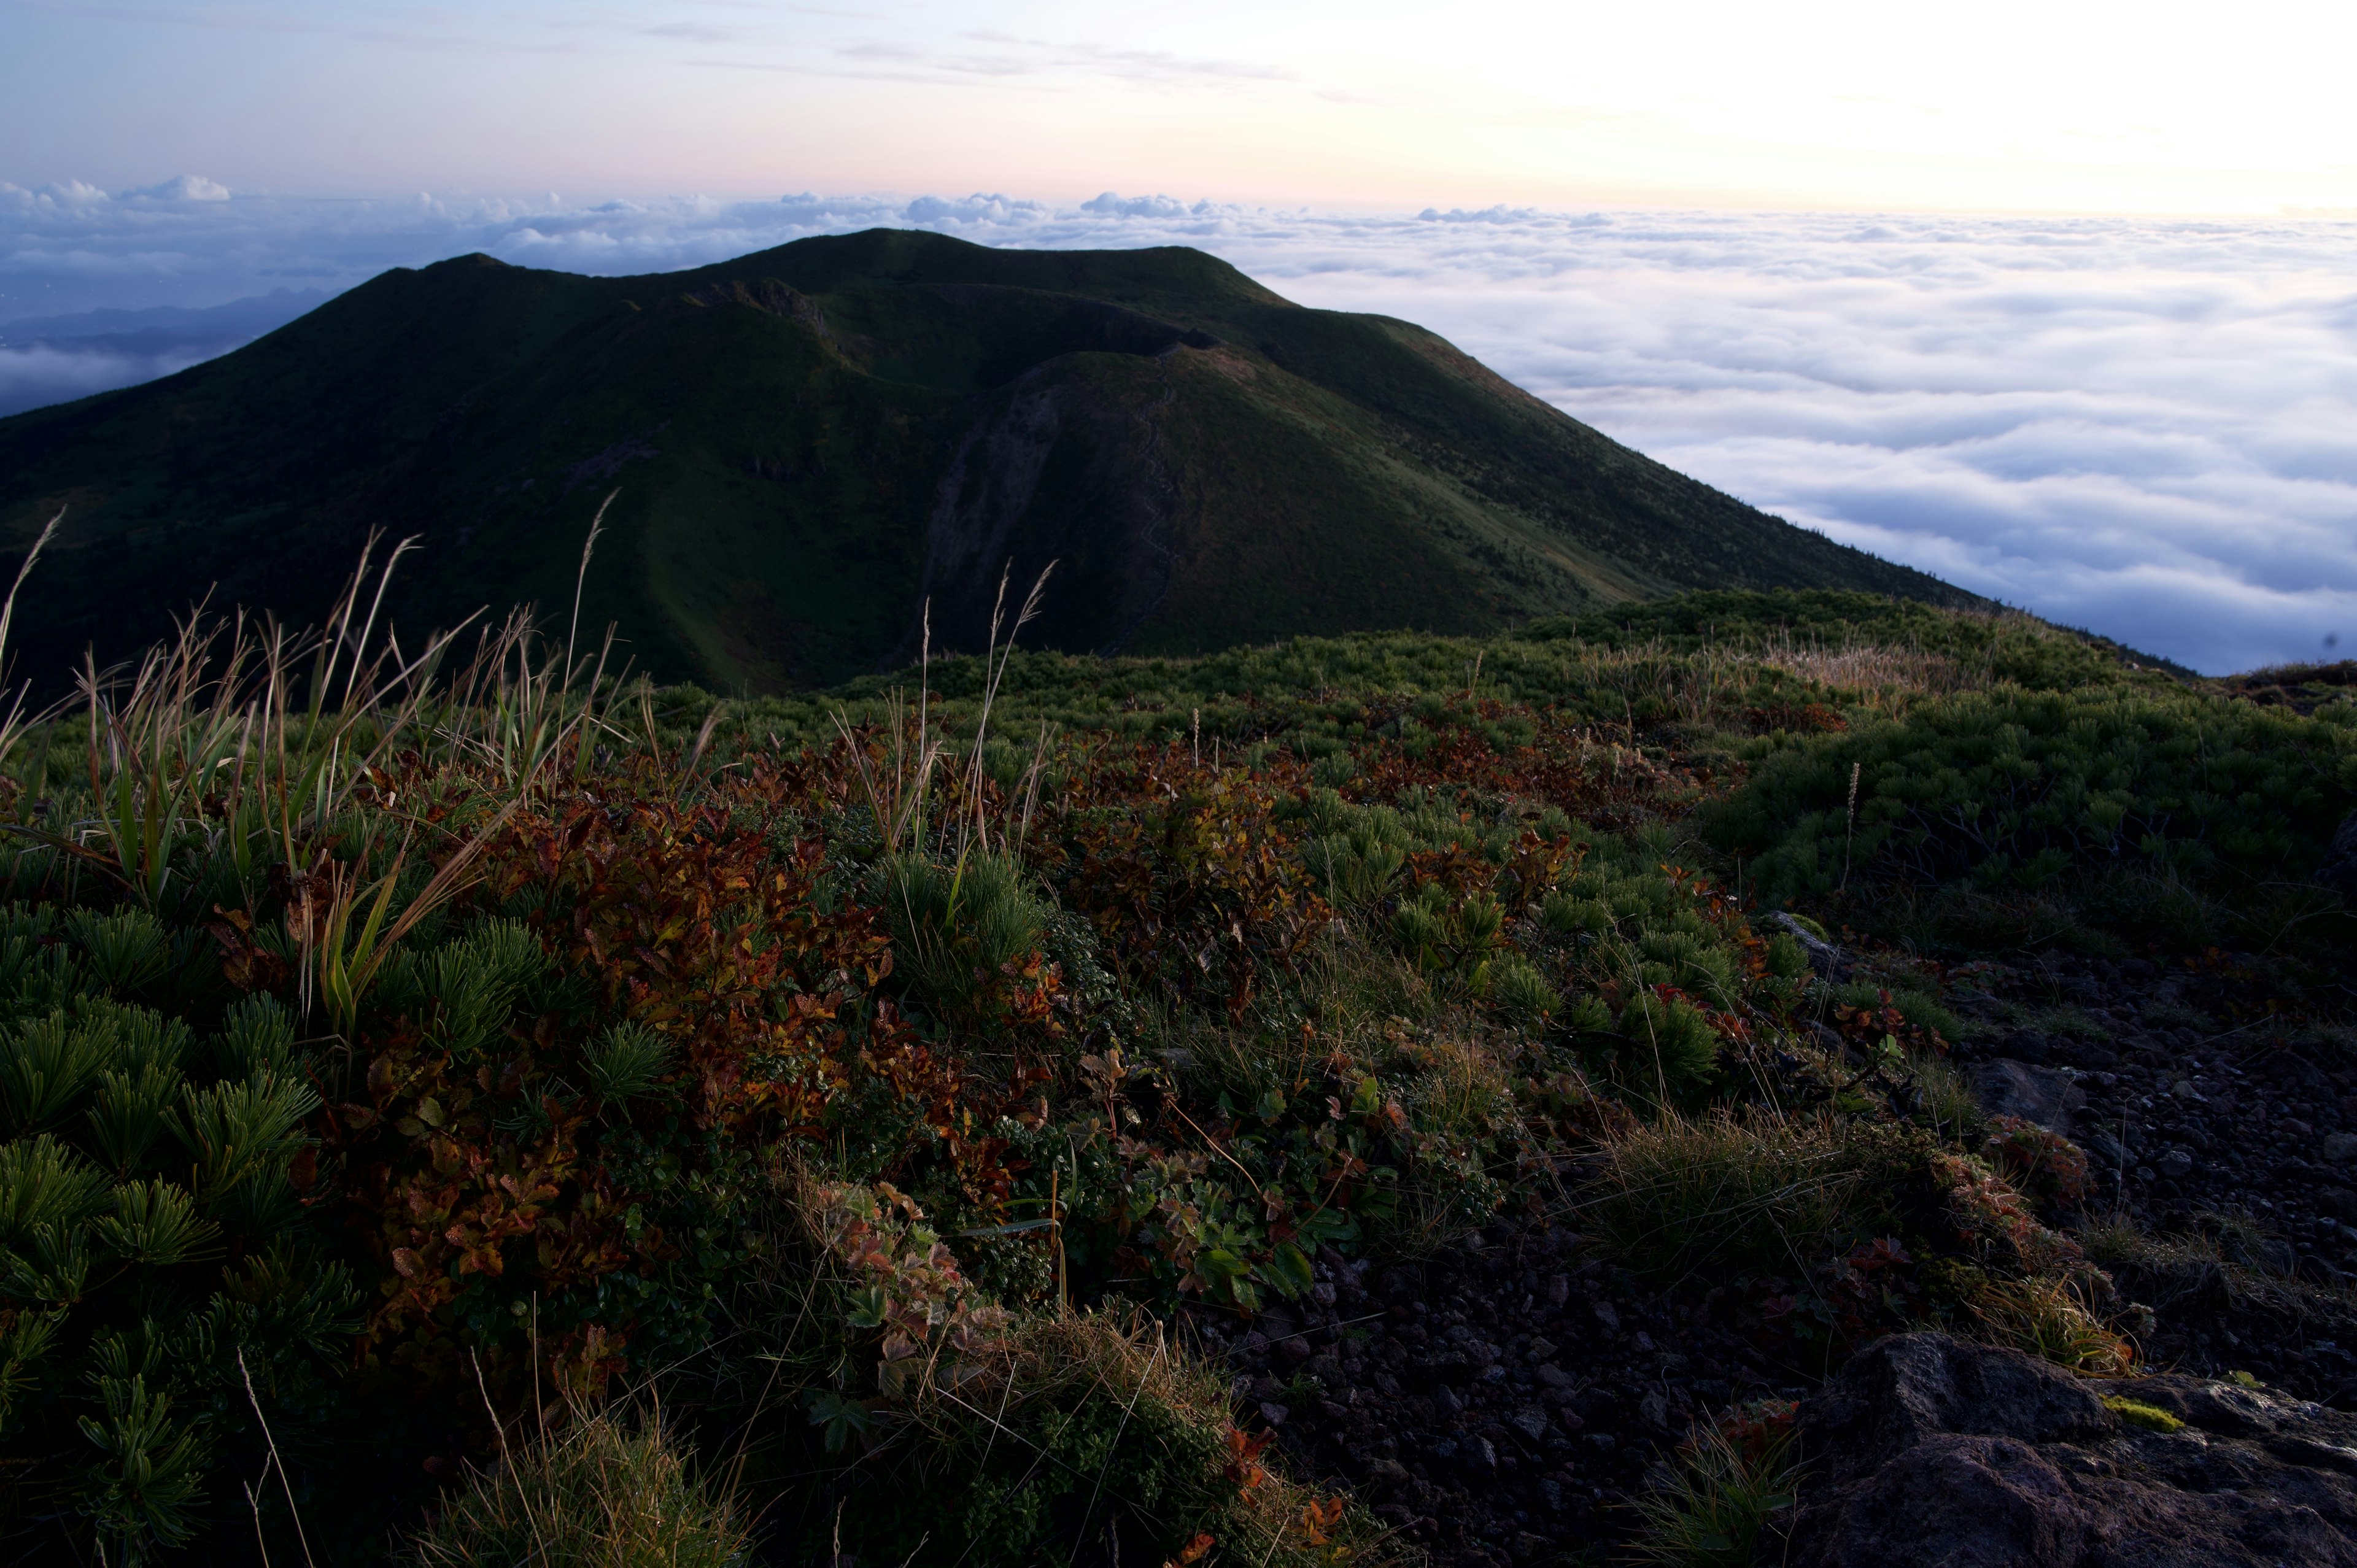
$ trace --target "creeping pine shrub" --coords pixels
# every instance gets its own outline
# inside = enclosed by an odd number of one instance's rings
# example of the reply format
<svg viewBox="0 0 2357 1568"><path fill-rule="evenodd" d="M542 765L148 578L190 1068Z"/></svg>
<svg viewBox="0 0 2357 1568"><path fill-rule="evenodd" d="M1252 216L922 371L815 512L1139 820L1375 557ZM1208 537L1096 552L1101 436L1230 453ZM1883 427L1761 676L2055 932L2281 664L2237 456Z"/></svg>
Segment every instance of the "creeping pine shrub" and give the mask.
<svg viewBox="0 0 2357 1568"><path fill-rule="evenodd" d="M1691 1003L1674 994L1643 991L1631 997L1617 1015L1597 996L1581 996L1560 1014L1577 1047L1593 1068L1609 1077L1623 1092L1648 1103L1691 1106L1706 1098L1717 1075L1719 1041L1710 1024Z"/></svg>
<svg viewBox="0 0 2357 1568"><path fill-rule="evenodd" d="M1049 911L1029 887L1021 865L1009 856L977 849L947 865L917 852L887 856L878 864L877 897L892 931L896 971L922 1003L949 1020L972 1024L988 1018L1009 969L1039 951Z"/></svg>
<svg viewBox="0 0 2357 1568"><path fill-rule="evenodd" d="M201 1044L187 1023L126 1002L177 968L171 939L146 913L75 911L60 922L12 908L0 920L16 932L58 931L47 962L15 946L0 961L0 1440L24 1495L85 1518L116 1563L141 1562L192 1538L251 1433L243 1378L280 1408L287 1439L311 1439L303 1408L315 1419L359 1303L350 1273L327 1259L302 1200L314 1169L305 1122L318 1107L289 1015L267 996L241 1001Z"/></svg>
<svg viewBox="0 0 2357 1568"><path fill-rule="evenodd" d="M2266 709L2190 693L2112 688L2062 693L2003 689L1920 704L1903 717L1796 745L1763 757L1746 784L1711 815L1708 832L1722 847L1748 854L1762 897L1773 901L1833 893L1846 880L2023 890L2127 864L2197 882L2306 874L2357 795L2357 735ZM1859 776L1855 824L1847 814L1852 768Z"/></svg>

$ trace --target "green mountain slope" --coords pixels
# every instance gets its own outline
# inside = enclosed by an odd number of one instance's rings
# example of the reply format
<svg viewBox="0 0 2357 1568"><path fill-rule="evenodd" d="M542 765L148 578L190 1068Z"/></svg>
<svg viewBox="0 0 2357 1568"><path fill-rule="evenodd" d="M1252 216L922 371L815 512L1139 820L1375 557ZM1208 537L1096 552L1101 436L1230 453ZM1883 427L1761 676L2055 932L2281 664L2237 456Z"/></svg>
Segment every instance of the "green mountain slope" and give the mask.
<svg viewBox="0 0 2357 1568"><path fill-rule="evenodd" d="M727 690L771 691L832 682L915 653L920 606L930 600L936 646L978 645L1006 563L1020 584L1058 560L1039 641L1061 649L1180 653L1297 634L1397 627L1462 632L1695 587L1836 587L1956 604L1969 596L1764 515L1621 446L1508 384L1431 333L1396 320L1297 307L1210 256L1181 248L1106 252L995 251L922 232L877 231L802 242L690 273L606 279L518 269L479 255L382 275L239 352L157 382L0 421L0 537L20 548L60 504L70 518L12 634L37 672L140 647L203 592L300 620L318 612L371 532L423 536L389 607L404 625L447 624L487 603L568 607L583 535L600 499L619 490L589 575L584 619L619 622L639 668Z"/></svg>

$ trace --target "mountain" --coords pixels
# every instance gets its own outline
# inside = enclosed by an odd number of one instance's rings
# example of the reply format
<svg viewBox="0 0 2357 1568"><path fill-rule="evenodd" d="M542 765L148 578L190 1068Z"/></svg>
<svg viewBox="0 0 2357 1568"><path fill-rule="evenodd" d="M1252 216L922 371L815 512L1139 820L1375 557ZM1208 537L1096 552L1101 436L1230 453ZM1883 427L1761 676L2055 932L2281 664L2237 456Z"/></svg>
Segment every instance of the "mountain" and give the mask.
<svg viewBox="0 0 2357 1568"><path fill-rule="evenodd" d="M732 691L792 690L914 657L926 603L936 648L978 646L1006 562L1019 591L1050 558L1060 563L1031 642L1071 650L1185 652L1295 635L1383 627L1464 632L1696 587L1832 587L1963 604L1959 590L1773 519L1617 444L1508 383L1434 334L1399 320L1298 307L1199 251L1028 252L988 249L923 232L882 231L808 240L688 273L604 279L512 267L479 254L379 276L238 351L159 381L0 420L0 536L22 547L60 505L69 518L15 624L25 669L58 671L94 643L102 660L144 645L200 593L301 619L318 614L371 531L422 537L388 606L412 629L523 599L568 613L584 536L601 500L616 496L587 575L583 620L619 623L638 669Z"/></svg>
<svg viewBox="0 0 2357 1568"><path fill-rule="evenodd" d="M79 313L13 319L0 325L0 346L21 347L38 342L60 347L71 342L98 341L140 343L215 340L232 337L249 340L306 314L331 296L322 289L292 290L282 286L266 295L250 296L207 307L156 306L140 309L102 308Z"/></svg>
<svg viewBox="0 0 2357 1568"><path fill-rule="evenodd" d="M305 314L330 296L326 291L281 289L202 309L166 306L135 310L103 308L82 313L16 319L0 324L0 416L37 408L105 389L148 381L229 351Z"/></svg>

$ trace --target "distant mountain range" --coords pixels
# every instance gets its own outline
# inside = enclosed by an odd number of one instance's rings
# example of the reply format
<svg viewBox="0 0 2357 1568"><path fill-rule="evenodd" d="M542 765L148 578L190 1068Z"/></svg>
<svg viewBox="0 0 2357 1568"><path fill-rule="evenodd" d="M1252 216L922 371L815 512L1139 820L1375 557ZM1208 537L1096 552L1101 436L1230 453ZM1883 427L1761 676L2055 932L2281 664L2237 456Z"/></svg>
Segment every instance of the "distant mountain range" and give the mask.
<svg viewBox="0 0 2357 1568"><path fill-rule="evenodd" d="M201 309L168 306L133 310L102 309L78 314L24 318L0 323L0 416L83 395L96 387L128 385L173 371L230 351L307 313L331 296L322 289L283 289Z"/></svg>
<svg viewBox="0 0 2357 1568"><path fill-rule="evenodd" d="M423 536L391 605L412 631L517 601L565 612L591 514L616 493L587 584L585 622L619 622L637 668L729 691L820 684L916 655L920 607L929 601L935 648L979 646L1003 566L1021 586L1059 561L1034 641L1074 650L1191 651L1306 633L1403 627L1468 632L1695 587L1839 586L1953 605L1977 602L1959 589L1782 522L1630 450L1514 387L1433 334L1398 320L1298 307L1196 250L996 251L924 232L882 231L804 241L692 272L608 279L514 268L480 254L382 275L238 350L161 381L0 420L0 538L21 549L61 504L69 519L11 632L26 670L58 672L94 643L102 661L145 645L202 593L300 620L319 614L371 532ZM91 338L186 328L145 314L97 312L70 323Z"/></svg>

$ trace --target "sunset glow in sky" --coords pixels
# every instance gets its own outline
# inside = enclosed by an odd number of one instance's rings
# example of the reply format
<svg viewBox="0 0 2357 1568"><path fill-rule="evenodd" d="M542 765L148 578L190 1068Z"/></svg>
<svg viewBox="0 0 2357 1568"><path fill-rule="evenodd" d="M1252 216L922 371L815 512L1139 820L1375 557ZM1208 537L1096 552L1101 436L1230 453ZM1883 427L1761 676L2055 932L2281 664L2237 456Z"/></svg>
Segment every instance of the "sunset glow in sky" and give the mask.
<svg viewBox="0 0 2357 1568"><path fill-rule="evenodd" d="M1194 0L1187 5L905 0L803 5L756 0L412 5L321 0L0 0L0 176L24 187L72 178L121 187L193 168L231 187L361 193L594 185L602 194L775 194L779 189L1016 190L1054 199L1114 188L1326 206L1526 203L2010 211L2275 213L2286 209L2357 209L2357 116L2347 109L2346 63L2357 55L2357 7L2303 0L2244 0L2229 9L2166 0L1985 0L1970 7L1891 5L1888 0L1699 0L1648 5L1587 0Z"/></svg>

